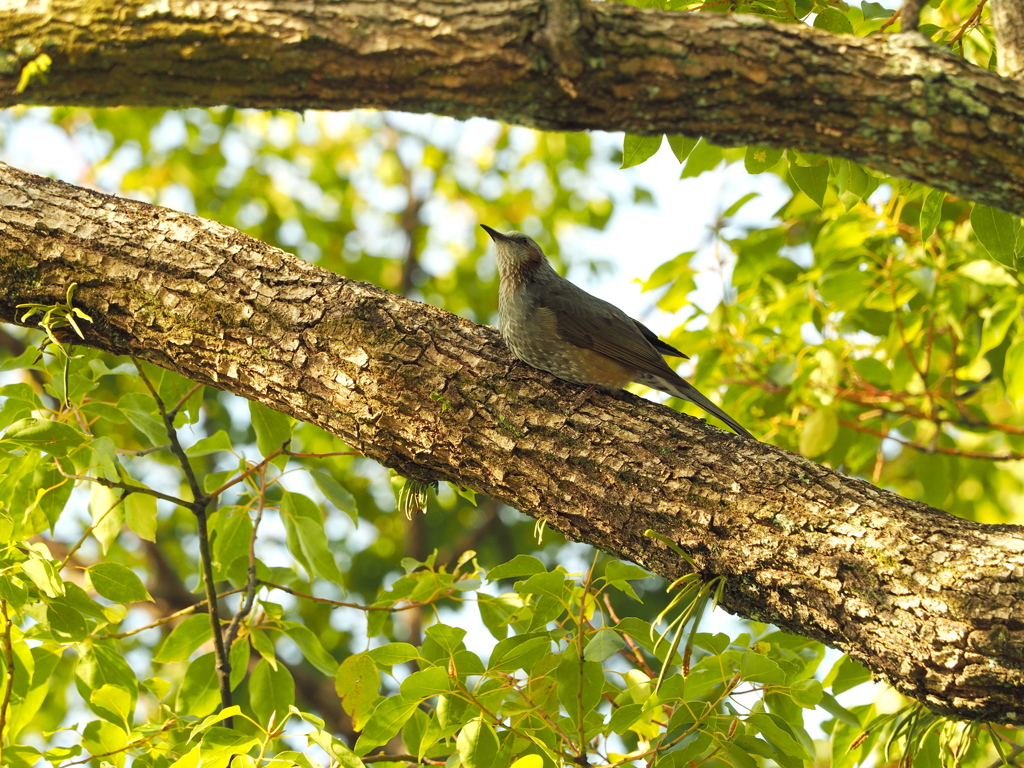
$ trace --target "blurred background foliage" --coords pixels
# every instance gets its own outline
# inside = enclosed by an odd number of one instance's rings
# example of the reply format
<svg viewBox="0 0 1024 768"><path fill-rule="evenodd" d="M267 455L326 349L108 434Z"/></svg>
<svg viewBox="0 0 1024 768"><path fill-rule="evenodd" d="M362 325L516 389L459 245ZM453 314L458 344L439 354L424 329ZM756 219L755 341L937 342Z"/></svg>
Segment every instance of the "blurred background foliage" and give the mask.
<svg viewBox="0 0 1024 768"><path fill-rule="evenodd" d="M0 144L6 162L53 173L65 180L216 219L328 269L484 323L496 321L497 273L478 223L527 232L562 269L606 270L605 254L562 253L558 244L582 232L601 233L626 206L659 205L659 195L623 169L646 161L681 164L679 173L722 199L698 250L681 253L644 274L632 274L628 253L617 269L642 283L658 313L676 318L665 338L693 357L679 370L757 435L830 466L959 515L984 522L1021 522L1024 444L1023 293L1018 273L1024 246L1019 219L846 161L761 147L721 148L693 138L540 133L491 123L383 113L306 114L214 110L72 109L11 109L0 114ZM295 423L292 451L326 456L277 460L280 481L235 486L211 519L215 573L222 584L243 584L255 510L264 510L257 545L261 578L298 592L369 605L404 575L403 558L434 561L451 572L468 549L486 569L526 552L576 573L588 570L592 554L548 531L537 537L531 520L490 500L444 486L428 496L426 514L398 512L389 474L314 427ZM150 513L128 510L126 524L91 527L112 501L104 491L81 486L29 514L7 512L12 542L42 536L54 557L86 569L103 560L125 564L142 577L155 602L117 617L119 632L131 631L196 603L199 588L195 520L189 512L163 501L156 505L153 542L133 526ZM174 458L164 450L154 402L131 364L80 350L65 417L112 444L128 475L173 495L187 494ZM330 679L320 675L288 620L311 628L335 662L367 647L366 614L276 591L261 606L258 622L272 633L295 682L296 703L328 720L328 731L351 733ZM261 453L252 411L243 400L148 370L169 404L187 398L178 425L211 489ZM894 11L872 1L854 5L801 0L708 3L641 0L634 5L699 12L744 12L861 35L899 31ZM0 428L40 407L61 411L60 360L21 353L43 334L5 326L0 344L5 356ZM922 32L980 67L994 68L993 42L983 1L943 0L925 9ZM74 693L77 657L68 653L53 659L50 685L27 732L37 745L53 730L90 717ZM424 628L437 621L463 626L479 623L475 608L448 598L436 609L402 611L378 627L384 640L422 644ZM341 574L303 560L288 523L293 496L309 497L321 506L331 556ZM153 660L170 624L116 639L139 681L157 675L180 687L187 665ZM773 217L751 223L742 213L756 196L739 184L717 185L723 167L741 166L752 176L774 176L779 194ZM663 583L637 582L643 606L615 592L608 610L653 620L668 603ZM818 764L850 765L861 753L844 751L858 730L849 727L831 746L824 738L816 746ZM938 754L940 727L895 739L897 755ZM899 707L898 697L878 686L854 701L861 720ZM41 457L31 472L5 481L13 499L47 478ZM701 628L735 634L752 628L715 612ZM722 284L721 300L710 300L697 289L709 264ZM979 765L996 753L975 745L972 760ZM866 678L849 672L835 694ZM821 712L827 730L842 728L841 719ZM659 209L659 216L686 218L686 211ZM725 765L728 751L701 764ZM749 765L772 762L751 752Z"/></svg>

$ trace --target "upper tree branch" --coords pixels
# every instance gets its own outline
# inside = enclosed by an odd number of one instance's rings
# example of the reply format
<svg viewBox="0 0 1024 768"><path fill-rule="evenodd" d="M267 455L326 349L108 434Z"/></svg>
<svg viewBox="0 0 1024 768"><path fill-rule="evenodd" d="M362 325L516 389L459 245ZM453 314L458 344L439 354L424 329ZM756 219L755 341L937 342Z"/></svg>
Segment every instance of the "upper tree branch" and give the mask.
<svg viewBox="0 0 1024 768"><path fill-rule="evenodd" d="M634 133L703 135L718 144L791 147L843 157L1018 214L1024 210L1024 84L979 69L913 35L838 36L800 25L778 25L753 16L659 12L615 3L588 4L575 0L451 0L435 3L406 0L342 0L318 3L240 0L173 0L157 5L101 0L84 5L75 0L25 4L0 16L0 51L16 52L0 70L0 106L14 103L159 106L230 105L245 107L336 110L363 107L437 113L462 118L480 116L556 130L623 130ZM47 84L36 80L25 93L15 94L21 67L42 52L54 59ZM1012 53L1013 26L1004 25L1009 57Z"/></svg>
<svg viewBox="0 0 1024 768"><path fill-rule="evenodd" d="M103 195L0 166L0 321L16 323L19 302L63 302L67 283L78 282L75 300L92 318L85 343L118 354L132 355L319 425L382 463L419 480L449 479L517 507L570 536L635 561L672 580L688 568L672 550L643 533L651 528L691 552L704 576L727 576L723 603L728 609L840 647L940 713L1024 723L1024 531L1015 526L987 526L955 518L762 443L746 441L633 395L594 395L571 413L563 409L579 388L513 361L493 330L317 268L230 228L189 215Z"/></svg>

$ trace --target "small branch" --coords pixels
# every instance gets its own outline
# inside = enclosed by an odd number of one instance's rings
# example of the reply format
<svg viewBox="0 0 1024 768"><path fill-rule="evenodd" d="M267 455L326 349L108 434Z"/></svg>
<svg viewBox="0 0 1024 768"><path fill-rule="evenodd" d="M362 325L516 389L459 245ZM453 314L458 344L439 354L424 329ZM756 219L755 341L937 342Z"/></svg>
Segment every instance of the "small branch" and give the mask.
<svg viewBox="0 0 1024 768"><path fill-rule="evenodd" d="M947 45L952 49L970 29L975 28L979 22L982 10L986 4L987 0L980 0L974 11L964 24L961 26L956 35L948 41Z"/></svg>
<svg viewBox="0 0 1024 768"><path fill-rule="evenodd" d="M121 481L113 481L106 478L71 474L65 473L58 463L58 471L66 478L97 483L109 488L123 490L126 495L130 493L140 493L153 496L191 510L193 505L191 502L157 491L146 486L135 485Z"/></svg>
<svg viewBox="0 0 1024 768"><path fill-rule="evenodd" d="M859 432L877 437L883 440L888 439L908 448L927 454L939 454L1001 462L1024 459L1024 452L1004 454L994 454L985 452L965 450L934 445L924 445L893 436L888 433L875 430L845 419L840 419L839 424Z"/></svg>
<svg viewBox="0 0 1024 768"><path fill-rule="evenodd" d="M209 507L215 502L219 492L203 495L198 478L179 440L173 420L161 398L138 360L133 358L141 379L150 392L162 417L169 440L172 454L176 457L185 475L193 496L193 501L190 507L196 519L199 542L200 562L214 645L222 710L232 706L230 679L231 668L222 632L214 581L208 526ZM233 718L226 718L224 722L227 728L233 728Z"/></svg>
<svg viewBox="0 0 1024 768"><path fill-rule="evenodd" d="M123 502L128 494L123 492L119 499L106 510L92 525L88 526L80 538L70 549L61 563L60 570L64 569L73 556L84 543L88 537L110 512ZM63 475L59 462L55 462L58 469ZM84 477L80 479L96 480L96 478Z"/></svg>
<svg viewBox="0 0 1024 768"><path fill-rule="evenodd" d="M3 618L3 650L7 674L3 699L0 703L0 765L4 765L3 756L7 718L13 689L15 672L13 655L12 632L12 621L8 613L8 604L6 600L0 598L0 612Z"/></svg>
<svg viewBox="0 0 1024 768"><path fill-rule="evenodd" d="M416 609L433 604L436 600L417 602L409 602L399 607L377 606L368 606L355 603L344 602L315 596L300 592L285 586L262 580L258 580L258 584L274 589L280 590L297 597L315 602L327 604L337 607L353 608L362 611L377 611L398 612ZM439 598L448 597L455 599L450 593Z"/></svg>
<svg viewBox="0 0 1024 768"><path fill-rule="evenodd" d="M168 413L168 416L172 422L180 410L197 390L202 388L203 384L195 384L179 401Z"/></svg>
<svg viewBox="0 0 1024 768"><path fill-rule="evenodd" d="M201 486L192 466L179 441L176 430L173 425L173 420L170 416L160 396L145 372L140 362L132 357L141 378L154 400L163 419L170 442L170 449L177 459L184 473L195 502L199 502L204 495L201 490Z"/></svg>
<svg viewBox="0 0 1024 768"><path fill-rule="evenodd" d="M123 632L119 633L113 633L95 634L91 636L101 639L121 639L138 634L144 631L164 625L177 618L194 613L199 608L205 603L199 602L163 617L147 625ZM239 587L218 594L216 598L220 599L244 591L246 587Z"/></svg>
<svg viewBox="0 0 1024 768"><path fill-rule="evenodd" d="M901 32L918 32L920 13L927 0L905 0L900 12L902 21Z"/></svg>
<svg viewBox="0 0 1024 768"><path fill-rule="evenodd" d="M212 632L216 657L222 710L232 706L230 682L231 669L220 624L217 603L217 596L214 589L214 580L207 522L207 508L203 507L195 510L199 540L200 557ZM233 718L225 718L225 727L233 728Z"/></svg>
<svg viewBox="0 0 1024 768"><path fill-rule="evenodd" d="M249 563L247 571L247 581L245 589L245 594L238 610L233 617L226 634L225 643L229 651L233 645L241 623L249 614L253 605L257 586L255 544L265 504L265 493L266 489L265 476L261 471L260 477L259 496L259 502L249 544Z"/></svg>
<svg viewBox="0 0 1024 768"><path fill-rule="evenodd" d="M250 477L255 473L262 472L269 463L275 458L280 455L285 454L289 455L285 448L290 441L286 441L280 448L274 451L258 463L253 465L209 494L203 496L201 500L208 503L220 496L225 491Z"/></svg>

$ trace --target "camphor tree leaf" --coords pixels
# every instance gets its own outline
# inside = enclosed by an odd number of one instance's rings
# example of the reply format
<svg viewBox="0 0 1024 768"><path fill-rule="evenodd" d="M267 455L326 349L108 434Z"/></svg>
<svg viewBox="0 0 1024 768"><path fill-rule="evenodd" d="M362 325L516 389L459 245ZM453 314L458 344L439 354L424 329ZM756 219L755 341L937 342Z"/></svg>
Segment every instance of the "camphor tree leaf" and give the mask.
<svg viewBox="0 0 1024 768"><path fill-rule="evenodd" d="M628 133L624 135L622 169L629 168L640 164L654 155L660 149L664 136L648 137L638 136Z"/></svg>
<svg viewBox="0 0 1024 768"><path fill-rule="evenodd" d="M3 434L0 443L5 442L24 448L42 451L58 457L63 457L86 441L86 435L68 424L47 419L33 418L24 418L10 425Z"/></svg>
<svg viewBox="0 0 1024 768"><path fill-rule="evenodd" d="M975 234L992 258L1007 267L1014 268L1017 235L1020 228L1020 220L998 209L976 203L972 210L970 219Z"/></svg>
<svg viewBox="0 0 1024 768"><path fill-rule="evenodd" d="M143 601L151 601L152 597L146 589L141 580L133 571L118 563L107 562L94 564L88 570L92 585L100 595L115 602L128 603Z"/></svg>
<svg viewBox="0 0 1024 768"><path fill-rule="evenodd" d="M456 742L456 747L463 766L467 768L489 768L494 765L494 761L497 754L499 745L497 737L492 726L481 717L468 722L461 730Z"/></svg>
<svg viewBox="0 0 1024 768"><path fill-rule="evenodd" d="M275 722L279 723L295 700L295 684L291 674L284 665L279 665L275 671L266 661L261 659L257 664L250 679L250 703L261 724L265 727L270 723L272 715Z"/></svg>
<svg viewBox="0 0 1024 768"><path fill-rule="evenodd" d="M339 667L335 679L335 687L345 711L352 718L355 729L361 732L375 705L381 698L379 691L381 681L377 666L367 653L350 655Z"/></svg>
<svg viewBox="0 0 1024 768"><path fill-rule="evenodd" d="M209 618L206 614L195 614L187 617L176 626L163 640L157 648L152 659L157 663L169 663L185 661L206 642L211 639L211 630Z"/></svg>

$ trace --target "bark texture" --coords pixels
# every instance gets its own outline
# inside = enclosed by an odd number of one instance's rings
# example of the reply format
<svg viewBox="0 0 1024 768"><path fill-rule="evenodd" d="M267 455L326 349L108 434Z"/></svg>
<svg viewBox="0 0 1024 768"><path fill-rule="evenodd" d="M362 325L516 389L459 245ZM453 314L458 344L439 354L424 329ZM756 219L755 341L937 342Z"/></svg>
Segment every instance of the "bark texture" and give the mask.
<svg viewBox="0 0 1024 768"><path fill-rule="evenodd" d="M830 34L801 25L778 25L754 16L674 13L578 0L340 0L336 2L296 2L289 0L168 0L160 4L114 0L53 0L15 5L0 17L0 104L106 105L235 106L304 110L367 107L443 114L461 118L481 116L553 130L622 130L637 134L699 134L718 144L790 147L842 157L1020 215L1024 210L1024 84L978 68L944 52L916 33L861 38ZM22 66L44 52L54 60L46 83L35 80L23 94L15 92Z"/></svg>
<svg viewBox="0 0 1024 768"><path fill-rule="evenodd" d="M991 17L996 37L999 74L1005 76L1019 79L1024 77L1024 4L1017 0L991 0Z"/></svg>
<svg viewBox="0 0 1024 768"><path fill-rule="evenodd" d="M735 436L635 396L594 394L570 414L564 408L580 389L512 360L494 330L322 270L223 225L145 204L115 198L0 166L0 321L15 322L18 302L61 303L68 283L78 282L74 301L96 320L84 326L89 344L116 354L130 354L317 424L385 465L419 480L453 480L508 503L578 540L586 541L672 579L688 569L676 553L644 532L651 528L691 553L704 575L726 575L725 608L839 647L939 713L1014 723L1024 723L1024 528L968 522L817 465L796 455Z"/></svg>

